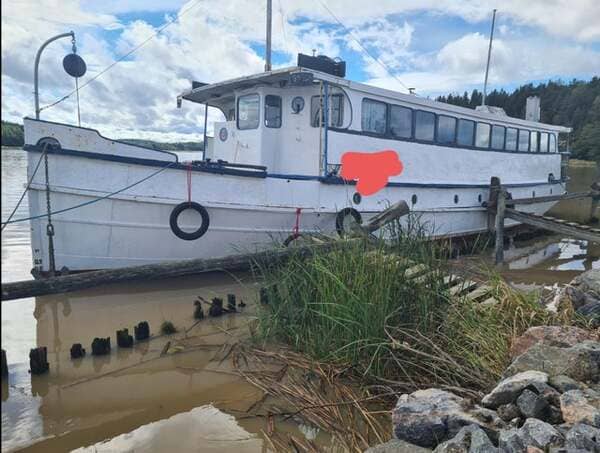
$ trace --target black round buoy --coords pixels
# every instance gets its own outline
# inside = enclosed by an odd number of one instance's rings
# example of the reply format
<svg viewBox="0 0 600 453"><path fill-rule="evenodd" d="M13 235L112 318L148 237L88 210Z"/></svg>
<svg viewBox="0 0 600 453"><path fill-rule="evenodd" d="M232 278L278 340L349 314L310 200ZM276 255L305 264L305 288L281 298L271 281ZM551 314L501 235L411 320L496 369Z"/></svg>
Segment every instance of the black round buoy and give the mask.
<svg viewBox="0 0 600 453"><path fill-rule="evenodd" d="M63 67L66 72L73 77L81 77L86 74L87 67L85 62L82 57L75 53L72 53L65 56L63 60Z"/></svg>

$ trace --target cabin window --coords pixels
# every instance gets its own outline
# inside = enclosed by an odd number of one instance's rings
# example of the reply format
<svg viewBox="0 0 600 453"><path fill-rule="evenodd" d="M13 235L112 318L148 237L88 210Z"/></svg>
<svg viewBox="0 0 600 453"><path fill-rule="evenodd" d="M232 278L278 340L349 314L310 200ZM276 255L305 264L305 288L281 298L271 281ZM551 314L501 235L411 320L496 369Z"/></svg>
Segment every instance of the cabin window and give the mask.
<svg viewBox="0 0 600 453"><path fill-rule="evenodd" d="M238 108L237 123L238 129L243 130L259 128L259 115L260 111L259 109L260 99L258 94L249 94L238 98Z"/></svg>
<svg viewBox="0 0 600 453"><path fill-rule="evenodd" d="M541 134L540 132L540 151L543 152L548 152L548 133L546 133L542 132Z"/></svg>
<svg viewBox="0 0 600 453"><path fill-rule="evenodd" d="M342 127L343 123L343 107L344 103L342 94L329 95L329 127ZM311 97L311 127L318 127L322 124L324 124L324 118L322 106L323 97L319 95Z"/></svg>
<svg viewBox="0 0 600 453"><path fill-rule="evenodd" d="M458 127L457 144L464 146L473 146L474 140L474 133L475 125L474 121L460 119L458 122Z"/></svg>
<svg viewBox="0 0 600 453"><path fill-rule="evenodd" d="M490 142L490 133L491 125L484 123L477 123L476 132L475 142L475 146L481 148L489 148Z"/></svg>
<svg viewBox="0 0 600 453"><path fill-rule="evenodd" d="M455 143L456 139L456 118L451 117L443 115L439 115L438 118L437 141L440 143Z"/></svg>
<svg viewBox="0 0 600 453"><path fill-rule="evenodd" d="M415 139L419 140L430 141L434 141L435 127L435 114L431 112L421 111L417 111L415 117Z"/></svg>
<svg viewBox="0 0 600 453"><path fill-rule="evenodd" d="M505 127L503 126L493 125L492 129L491 148L497 150L504 150L505 134Z"/></svg>
<svg viewBox="0 0 600 453"><path fill-rule="evenodd" d="M524 130L520 129L519 131L518 146L518 150L521 151L528 151L529 149L529 139L530 141L529 135L530 135L529 131Z"/></svg>
<svg viewBox="0 0 600 453"><path fill-rule="evenodd" d="M513 128L507 128L506 133L506 140L505 149L511 151L515 151L517 148L517 141L518 133L517 129Z"/></svg>
<svg viewBox="0 0 600 453"><path fill-rule="evenodd" d="M555 134L550 134L549 137L549 152L556 152L556 138Z"/></svg>
<svg viewBox="0 0 600 453"><path fill-rule="evenodd" d="M538 132L536 131L532 131L530 137L530 151L533 152L538 152Z"/></svg>
<svg viewBox="0 0 600 453"><path fill-rule="evenodd" d="M363 99L362 104L362 113L361 117L362 129L363 131L381 134L385 134L386 128L387 105L385 103L368 99Z"/></svg>
<svg viewBox="0 0 600 453"><path fill-rule="evenodd" d="M265 95L265 111L264 116L265 126L271 128L280 128L282 123L282 101L280 96L272 95Z"/></svg>
<svg viewBox="0 0 600 453"><path fill-rule="evenodd" d="M390 132L394 137L403 138L412 138L412 109L395 105L391 105L390 110Z"/></svg>

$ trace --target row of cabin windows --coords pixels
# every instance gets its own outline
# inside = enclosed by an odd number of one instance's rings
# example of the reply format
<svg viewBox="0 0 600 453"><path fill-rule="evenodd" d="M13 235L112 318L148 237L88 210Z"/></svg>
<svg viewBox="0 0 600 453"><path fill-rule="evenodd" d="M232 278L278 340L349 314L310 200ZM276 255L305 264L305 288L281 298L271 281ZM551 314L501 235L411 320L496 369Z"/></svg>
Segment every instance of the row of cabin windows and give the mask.
<svg viewBox="0 0 600 453"><path fill-rule="evenodd" d="M238 97L237 105L238 112L237 119L237 126L239 130L255 129L259 127L260 98L258 94L251 94ZM280 128L282 124L282 100L280 96L274 95L266 95L264 99L264 118L265 126L271 128ZM329 125L333 127L341 127L343 123L343 96L340 94L334 94L329 96ZM316 127L320 126L324 120L322 101L322 97L317 95L311 98L311 126Z"/></svg>
<svg viewBox="0 0 600 453"><path fill-rule="evenodd" d="M555 134L520 129L462 119L426 111L418 110L364 98L362 102L361 127L364 132L391 136L392 138L413 139L449 145L455 145L487 149L530 152L556 152L556 138Z"/></svg>

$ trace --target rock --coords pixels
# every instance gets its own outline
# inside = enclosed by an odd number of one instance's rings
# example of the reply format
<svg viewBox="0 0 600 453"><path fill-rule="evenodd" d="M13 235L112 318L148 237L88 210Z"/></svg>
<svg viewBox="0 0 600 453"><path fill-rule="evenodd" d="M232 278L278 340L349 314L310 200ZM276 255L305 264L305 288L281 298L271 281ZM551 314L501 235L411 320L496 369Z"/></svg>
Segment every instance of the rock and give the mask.
<svg viewBox="0 0 600 453"><path fill-rule="evenodd" d="M571 390L561 395L560 402L562 416L565 422L569 424L584 423L595 427L600 428L600 397L587 395L581 390Z"/></svg>
<svg viewBox="0 0 600 453"><path fill-rule="evenodd" d="M596 298L600 299L600 269L592 269L581 274L571 281L570 286L576 288L582 292L590 294Z"/></svg>
<svg viewBox="0 0 600 453"><path fill-rule="evenodd" d="M544 449L550 446L559 446L563 441L562 435L553 427L549 424L534 418L528 418L519 430L519 432L526 446L533 446Z"/></svg>
<svg viewBox="0 0 600 453"><path fill-rule="evenodd" d="M520 435L519 429L514 428L509 430L502 430L499 435L499 446L500 450L504 453L521 453L525 450L525 446L522 439Z"/></svg>
<svg viewBox="0 0 600 453"><path fill-rule="evenodd" d="M544 451L536 447L530 446L528 446L526 450L526 453L544 453Z"/></svg>
<svg viewBox="0 0 600 453"><path fill-rule="evenodd" d="M589 452L600 453L600 429L584 424L575 424L572 429L568 431L565 437L566 441L564 446L570 450L580 449Z"/></svg>
<svg viewBox="0 0 600 453"><path fill-rule="evenodd" d="M432 450L425 448L397 439L393 439L383 444L377 445L366 450L365 453L430 453Z"/></svg>
<svg viewBox="0 0 600 453"><path fill-rule="evenodd" d="M596 327L600 326L600 300L596 300L587 303L576 310L577 313L591 321L592 327Z"/></svg>
<svg viewBox="0 0 600 453"><path fill-rule="evenodd" d="M516 404L512 403L504 404L497 407L496 411L499 417L504 421L509 422L512 420L521 416L519 409Z"/></svg>
<svg viewBox="0 0 600 453"><path fill-rule="evenodd" d="M424 447L432 448L443 442L452 438L465 426L472 425L477 425L493 437L498 429L504 427L502 420L492 411L476 406L472 406L468 400L443 390L431 388L426 390L421 390L408 394L401 395L393 412L392 417L395 437L402 440Z"/></svg>
<svg viewBox="0 0 600 453"><path fill-rule="evenodd" d="M583 389L583 385L567 376L563 375L557 375L555 376L549 376L548 382L552 387L556 389L561 393L568 392L566 391L572 390Z"/></svg>
<svg viewBox="0 0 600 453"><path fill-rule="evenodd" d="M517 406L522 414L527 418L535 418L543 420L547 420L548 414L549 416L550 407L547 401L541 396L526 388L517 399L516 402Z"/></svg>
<svg viewBox="0 0 600 453"><path fill-rule="evenodd" d="M562 417L562 413L560 409L556 406L550 405L549 408L548 414L545 421L553 425L558 425L563 423L564 421Z"/></svg>
<svg viewBox="0 0 600 453"><path fill-rule="evenodd" d="M566 375L576 380L586 382L586 381L597 382L600 380L600 342L587 340L569 348L561 348L539 343L532 346L528 351L516 358L514 362L508 367L504 374L506 376L512 376L525 371L533 370L542 371L550 375Z"/></svg>
<svg viewBox="0 0 600 453"><path fill-rule="evenodd" d="M536 383L547 383L549 377L546 373L539 371L525 371L516 373L498 383L494 389L482 399L482 404L487 407L492 408L496 408L501 405L506 404L513 403L521 392L527 387Z"/></svg>
<svg viewBox="0 0 600 453"><path fill-rule="evenodd" d="M511 346L511 357L514 358L524 353L534 345L540 343L558 347L570 347L586 340L595 340L597 337L590 332L577 327L567 326L537 326L528 329L525 333L516 339Z"/></svg>
<svg viewBox="0 0 600 453"><path fill-rule="evenodd" d="M496 448L482 429L476 425L471 425L462 428L455 437L437 446L433 453L488 453L499 452L498 448Z"/></svg>

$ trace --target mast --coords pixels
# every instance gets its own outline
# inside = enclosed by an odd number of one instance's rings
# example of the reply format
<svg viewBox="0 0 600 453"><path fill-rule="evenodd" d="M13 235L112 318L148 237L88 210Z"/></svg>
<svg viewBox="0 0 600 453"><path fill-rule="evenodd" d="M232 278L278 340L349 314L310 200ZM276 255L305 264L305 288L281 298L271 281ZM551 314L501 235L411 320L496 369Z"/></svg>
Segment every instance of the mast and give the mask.
<svg viewBox="0 0 600 453"><path fill-rule="evenodd" d="M491 55L492 45L494 30L496 11L498 10L494 9L493 12L493 16L492 21L490 38L488 52L486 68L484 84L482 100L482 106L485 105L486 100L487 88L489 69Z"/></svg>
<svg viewBox="0 0 600 453"><path fill-rule="evenodd" d="M272 66L271 65L271 41L272 19L272 0L267 0L267 6L266 29L266 53L265 72L271 71Z"/></svg>

